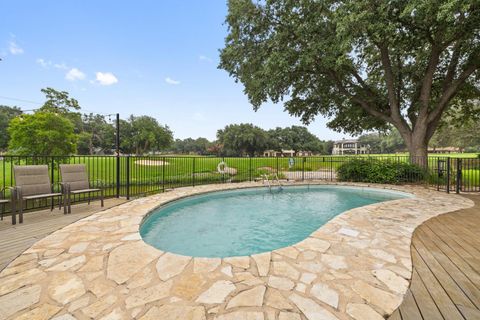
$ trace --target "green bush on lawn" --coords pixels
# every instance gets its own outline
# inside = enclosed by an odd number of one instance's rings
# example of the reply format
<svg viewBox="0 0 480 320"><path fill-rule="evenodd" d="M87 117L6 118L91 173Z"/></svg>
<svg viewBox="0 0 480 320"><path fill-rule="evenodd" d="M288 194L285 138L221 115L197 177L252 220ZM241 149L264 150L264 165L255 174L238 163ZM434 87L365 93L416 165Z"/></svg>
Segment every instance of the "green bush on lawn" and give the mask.
<svg viewBox="0 0 480 320"><path fill-rule="evenodd" d="M403 162L399 162L371 159L353 159L341 165L337 170L337 179L340 181L365 182L372 183L383 183L392 184L406 182L415 182L422 181L425 177L425 173L423 169L416 165Z"/></svg>

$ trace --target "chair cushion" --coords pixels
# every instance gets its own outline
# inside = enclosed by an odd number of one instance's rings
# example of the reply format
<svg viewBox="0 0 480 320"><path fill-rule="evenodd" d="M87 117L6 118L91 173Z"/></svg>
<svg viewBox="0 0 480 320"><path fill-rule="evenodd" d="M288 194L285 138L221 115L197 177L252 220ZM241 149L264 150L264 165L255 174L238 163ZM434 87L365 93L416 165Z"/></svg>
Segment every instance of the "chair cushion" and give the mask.
<svg viewBox="0 0 480 320"><path fill-rule="evenodd" d="M47 165L27 165L25 166L14 166L14 172L15 184L17 187L21 187L22 193L23 196L27 196L34 195L51 193L52 191L49 174L48 167Z"/></svg>
<svg viewBox="0 0 480 320"><path fill-rule="evenodd" d="M90 188L89 183L88 177L85 164L61 164L60 167L62 182L69 184L71 191L88 189Z"/></svg>

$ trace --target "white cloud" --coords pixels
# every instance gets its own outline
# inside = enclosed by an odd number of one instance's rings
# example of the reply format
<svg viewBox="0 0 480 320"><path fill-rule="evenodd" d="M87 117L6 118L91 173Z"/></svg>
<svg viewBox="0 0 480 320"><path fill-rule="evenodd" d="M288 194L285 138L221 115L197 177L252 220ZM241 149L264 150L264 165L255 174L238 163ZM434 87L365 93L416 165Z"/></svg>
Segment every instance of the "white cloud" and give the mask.
<svg viewBox="0 0 480 320"><path fill-rule="evenodd" d="M40 65L41 67L45 68L49 68L52 64L52 62L51 61L47 61L42 58L38 58L36 61L36 63Z"/></svg>
<svg viewBox="0 0 480 320"><path fill-rule="evenodd" d="M70 81L82 80L86 78L86 76L83 72L76 68L72 68L66 73L65 78L66 79Z"/></svg>
<svg viewBox="0 0 480 320"><path fill-rule="evenodd" d="M214 61L210 58L204 55L200 55L199 58L200 61L211 62L212 62Z"/></svg>
<svg viewBox="0 0 480 320"><path fill-rule="evenodd" d="M65 70L69 69L69 68L65 63L61 63L61 64L56 63L53 65L56 69Z"/></svg>
<svg viewBox="0 0 480 320"><path fill-rule="evenodd" d="M13 40L9 42L9 51L12 55L16 55L23 54L24 52L24 51L20 46L19 48L18 44L14 41Z"/></svg>
<svg viewBox="0 0 480 320"><path fill-rule="evenodd" d="M100 72L96 72L96 78L95 82L101 85L106 86L112 85L118 82L118 80L115 75L109 72L104 72L106 73Z"/></svg>
<svg viewBox="0 0 480 320"><path fill-rule="evenodd" d="M166 79L165 77L165 82L172 85L179 85L181 82L177 80L175 80L169 77L167 77Z"/></svg>

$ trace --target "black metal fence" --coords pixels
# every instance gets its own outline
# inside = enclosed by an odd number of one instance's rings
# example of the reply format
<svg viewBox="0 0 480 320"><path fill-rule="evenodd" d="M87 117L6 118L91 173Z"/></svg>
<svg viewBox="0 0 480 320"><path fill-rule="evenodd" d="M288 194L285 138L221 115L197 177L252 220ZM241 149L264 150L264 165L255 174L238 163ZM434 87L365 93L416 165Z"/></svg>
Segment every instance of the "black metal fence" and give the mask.
<svg viewBox="0 0 480 320"><path fill-rule="evenodd" d="M282 179L302 181L311 180L337 181L338 177L338 169L345 163L360 159L366 162L383 162L392 165L413 164L422 170L422 175L414 170L400 170L398 176L394 177L393 183L413 183L424 184L445 192L480 192L480 158L429 157L428 159L413 159L408 156L390 156L384 155L372 156L324 156L287 158L283 157L270 158L264 157L253 158L237 157L152 156L67 156L63 157L37 156L0 156L0 181L4 189L3 196L9 198L9 186L14 186L13 167L17 165L44 164L49 166L50 176L54 189L59 190L60 176L58 166L63 163L82 163L86 165L92 187L104 187L106 197L138 197L160 192L177 187L216 183L253 181L262 179L266 176L270 179ZM46 202L33 202L27 204L28 208L35 208L47 206ZM362 181L362 177L355 177L349 181ZM83 201L83 196L77 196L73 201ZM7 204L6 211L10 209Z"/></svg>

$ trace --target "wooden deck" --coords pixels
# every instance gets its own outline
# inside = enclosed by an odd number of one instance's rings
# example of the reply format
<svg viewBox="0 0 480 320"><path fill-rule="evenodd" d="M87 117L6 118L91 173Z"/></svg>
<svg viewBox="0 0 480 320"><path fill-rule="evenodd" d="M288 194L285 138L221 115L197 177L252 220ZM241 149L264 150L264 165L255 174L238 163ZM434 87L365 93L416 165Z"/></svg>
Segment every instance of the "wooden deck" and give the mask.
<svg viewBox="0 0 480 320"><path fill-rule="evenodd" d="M429 220L416 229L412 242L413 275L409 290L402 304L389 319L393 320L442 319L448 320L463 319L480 319L480 195L467 196L475 202L475 207L439 216Z"/></svg>
<svg viewBox="0 0 480 320"><path fill-rule="evenodd" d="M85 203L72 206L72 214L64 215L62 210L55 209L51 212L49 209L40 211L29 212L24 214L24 223L20 224L12 225L10 216L6 216L3 221L0 221L0 271L4 269L8 264L11 261L31 246L35 242L49 234L67 225L92 214L126 202L126 200L121 198L119 199L113 198L105 200L105 206L101 209L99 201L95 201L90 205Z"/></svg>

